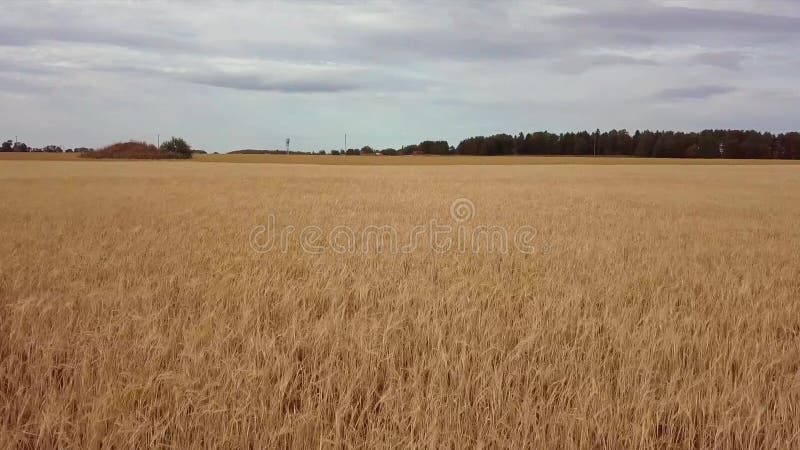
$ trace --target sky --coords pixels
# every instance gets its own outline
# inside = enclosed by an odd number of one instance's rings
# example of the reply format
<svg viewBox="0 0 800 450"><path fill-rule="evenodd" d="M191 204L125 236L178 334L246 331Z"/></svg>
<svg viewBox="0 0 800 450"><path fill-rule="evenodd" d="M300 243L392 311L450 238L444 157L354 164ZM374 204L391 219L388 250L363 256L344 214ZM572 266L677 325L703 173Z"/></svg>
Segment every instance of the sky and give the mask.
<svg viewBox="0 0 800 450"><path fill-rule="evenodd" d="M3 0L0 4L0 139L18 139L38 148L47 145L98 147L119 141L183 137L196 148L222 152L243 148L280 149L290 137L293 150L340 149L347 132L349 147L396 148L426 140L448 140L452 146L470 136L545 130L556 132L601 129L669 129L691 131L713 128L742 128L776 132L800 129L800 51L800 0L698 0L422 1L275 0L260 2L75 1Z"/></svg>

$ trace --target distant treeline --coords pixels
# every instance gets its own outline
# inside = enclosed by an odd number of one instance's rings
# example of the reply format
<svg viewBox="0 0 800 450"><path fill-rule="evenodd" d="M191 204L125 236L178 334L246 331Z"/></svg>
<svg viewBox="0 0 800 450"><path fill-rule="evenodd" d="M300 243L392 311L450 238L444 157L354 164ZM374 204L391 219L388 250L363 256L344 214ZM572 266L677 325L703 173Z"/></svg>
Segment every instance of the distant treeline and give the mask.
<svg viewBox="0 0 800 450"><path fill-rule="evenodd" d="M70 148L64 149L62 147L55 145L50 145L40 148L34 148L29 146L23 142L16 142L13 140L8 140L1 143L0 146L0 152L36 152L59 153L72 153L74 152L79 153L90 152L94 149L83 147L79 147L74 149Z"/></svg>
<svg viewBox="0 0 800 450"><path fill-rule="evenodd" d="M241 150L237 150L228 152L228 154L246 154L250 155L255 154L270 154L274 155L289 154L308 154L308 152L291 151L281 150L268 150L246 149Z"/></svg>
<svg viewBox="0 0 800 450"><path fill-rule="evenodd" d="M506 134L473 137L464 140L456 147L449 146L446 141L428 141L398 149L375 150L369 147L350 149L345 152L334 150L332 154L360 155L381 154L389 156L419 154L444 155L452 154L488 156L505 155L530 155L627 156L665 158L725 158L758 159L800 159L800 133L794 132L777 134L738 130L708 130L700 132L648 131L636 131L632 136L627 130L614 130L603 132L598 131L594 133L586 132L556 134L547 132L521 133L515 136Z"/></svg>
<svg viewBox="0 0 800 450"><path fill-rule="evenodd" d="M502 134L472 137L461 141L457 147L450 146L447 141L425 141L419 144L406 146L399 149L389 148L378 150L368 146L356 149L320 151L316 154L347 155L476 155L480 156L517 155L628 156L662 158L722 158L745 159L800 159L800 133L794 132L778 134L739 130L706 130L701 132L637 131L631 135L627 130L614 130L603 132L597 131L593 133L585 132L555 134L546 131L515 135ZM57 152L73 152L72 148L64 150L57 146L48 146L41 149L33 149L22 143L9 140L2 143L1 152L27 152L34 151ZM309 152L277 150L255 150L249 149L229 152L233 154L308 154ZM75 152L92 152L90 148L75 148ZM195 149L192 153L205 153Z"/></svg>
<svg viewBox="0 0 800 450"><path fill-rule="evenodd" d="M453 154L456 150L445 141L425 141L420 144L405 146L400 149L388 148L380 150L373 149L372 147L366 146L360 149L349 149L345 151L333 150L329 154L336 155L374 155L376 154L388 156L420 154L443 155ZM323 151L319 153L326 154Z"/></svg>
<svg viewBox="0 0 800 450"><path fill-rule="evenodd" d="M664 158L732 158L765 159L800 159L800 133L793 132L777 135L755 131L729 130L709 130L689 133L668 131L638 131L631 135L625 130L614 130L606 132L586 132L557 134L542 132L513 136L504 134L487 137L474 137L462 141L456 149L456 153L467 155L586 155L611 156L630 156Z"/></svg>

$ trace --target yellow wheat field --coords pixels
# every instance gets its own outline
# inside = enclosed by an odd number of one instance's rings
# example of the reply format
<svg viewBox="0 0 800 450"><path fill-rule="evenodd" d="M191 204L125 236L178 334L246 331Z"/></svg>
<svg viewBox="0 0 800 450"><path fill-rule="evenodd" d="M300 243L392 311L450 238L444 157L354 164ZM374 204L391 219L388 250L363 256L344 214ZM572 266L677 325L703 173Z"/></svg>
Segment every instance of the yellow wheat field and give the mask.
<svg viewBox="0 0 800 450"><path fill-rule="evenodd" d="M800 440L800 166L556 165L463 166L345 166L168 162L0 161L0 448L331 448L420 447L449 448L797 448ZM535 227L535 253L438 252L425 243L407 253L392 254L376 248L359 251L308 253L291 240L286 251L256 252L250 247L252 232L272 214L278 226L361 229L386 224L404 233L433 219L447 223L454 199L470 199L476 210L469 226Z"/></svg>

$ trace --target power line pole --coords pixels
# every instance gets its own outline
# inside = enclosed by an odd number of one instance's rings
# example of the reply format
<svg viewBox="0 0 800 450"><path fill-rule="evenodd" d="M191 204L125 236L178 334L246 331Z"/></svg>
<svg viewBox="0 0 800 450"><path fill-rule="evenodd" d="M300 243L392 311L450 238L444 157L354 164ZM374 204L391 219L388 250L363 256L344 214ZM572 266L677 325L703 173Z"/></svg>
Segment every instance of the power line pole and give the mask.
<svg viewBox="0 0 800 450"><path fill-rule="evenodd" d="M347 135L345 132L344 139L344 150L346 153L347 149Z"/></svg>

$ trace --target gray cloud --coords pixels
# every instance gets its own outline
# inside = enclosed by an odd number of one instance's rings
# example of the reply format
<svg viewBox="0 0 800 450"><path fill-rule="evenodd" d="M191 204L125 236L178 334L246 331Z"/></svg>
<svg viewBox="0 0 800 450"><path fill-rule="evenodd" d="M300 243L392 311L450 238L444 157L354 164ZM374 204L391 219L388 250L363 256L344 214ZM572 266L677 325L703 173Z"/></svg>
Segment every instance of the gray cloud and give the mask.
<svg viewBox="0 0 800 450"><path fill-rule="evenodd" d="M149 30L149 32L133 31L96 24L68 23L49 23L42 25L25 26L17 23L5 23L0 29L0 45L9 46L32 46L43 43L50 42L109 45L135 49L146 49L162 51L183 51L196 52L203 49L194 39L198 37L174 34L167 34L160 30Z"/></svg>
<svg viewBox="0 0 800 450"><path fill-rule="evenodd" d="M38 80L27 77L23 77L5 74L0 74L0 92L5 92L13 95L20 94L24 94L28 95L33 94L47 94L52 92L55 88L55 87L42 82Z"/></svg>
<svg viewBox="0 0 800 450"><path fill-rule="evenodd" d="M673 88L662 90L656 97L662 100L703 100L737 91L735 87L725 86L703 85L704 86L699 86L679 88Z"/></svg>
<svg viewBox="0 0 800 450"><path fill-rule="evenodd" d="M329 69L316 67L305 70L294 68L273 68L271 76L267 71L238 73L226 72L212 67L208 68L175 67L163 68L100 64L84 67L88 70L126 75L135 75L188 82L193 84L247 91L275 92L286 93L339 93L366 89L390 91L418 90L433 83L429 80L393 74L387 74L372 70ZM309 72L291 76L291 72Z"/></svg>
<svg viewBox="0 0 800 450"><path fill-rule="evenodd" d="M35 75L51 74L56 72L51 68L41 64L33 64L22 61L18 61L0 60L0 72L16 74Z"/></svg>
<svg viewBox="0 0 800 450"><path fill-rule="evenodd" d="M262 74L252 73L227 73L218 71L200 70L166 70L128 66L107 66L99 65L91 68L94 70L125 74L134 74L183 81L201 85L247 91L277 92L288 93L333 93L354 90L360 87L355 83L342 80L317 78L298 78L282 80Z"/></svg>
<svg viewBox="0 0 800 450"><path fill-rule="evenodd" d="M717 32L735 33L800 34L800 18L749 12L677 7L643 7L639 6L623 10L601 11L594 11L565 16L559 20L566 24L611 30L632 30L650 33Z"/></svg>
<svg viewBox="0 0 800 450"><path fill-rule="evenodd" d="M292 93L333 93L354 90L358 88L356 84L344 81L316 79L298 79L279 81L256 75L245 75L216 73L214 74L197 74L181 75L177 77L199 84L243 90Z"/></svg>
<svg viewBox="0 0 800 450"><path fill-rule="evenodd" d="M567 74L580 74L596 68L611 67L611 68L624 66L629 67L641 66L648 67L658 66L660 63L654 59L612 54L613 55L594 55L578 57L565 58L556 62L555 67L559 72Z"/></svg>
<svg viewBox="0 0 800 450"><path fill-rule="evenodd" d="M742 64L750 57L747 53L740 51L720 51L718 52L706 52L696 55L689 60L693 63L712 66L734 71L742 70Z"/></svg>

